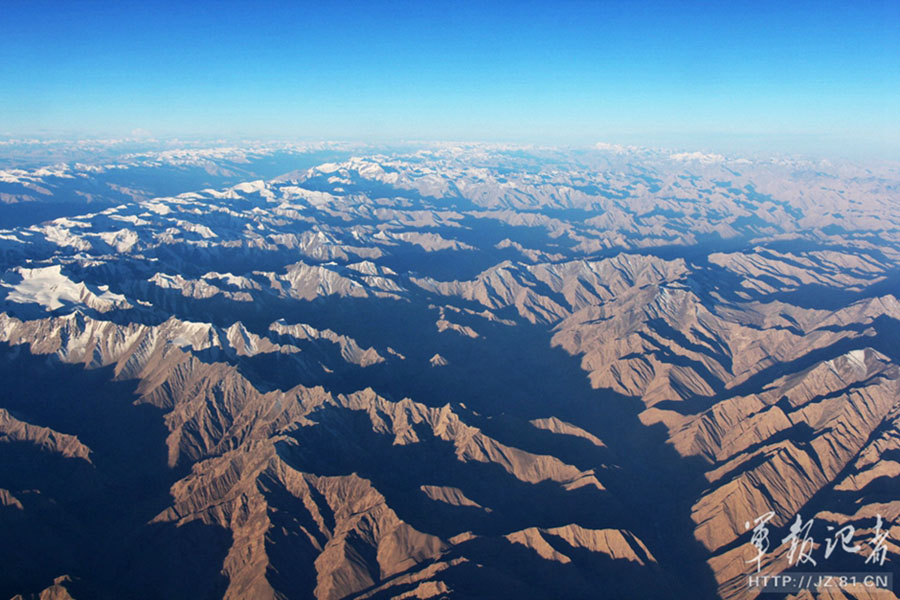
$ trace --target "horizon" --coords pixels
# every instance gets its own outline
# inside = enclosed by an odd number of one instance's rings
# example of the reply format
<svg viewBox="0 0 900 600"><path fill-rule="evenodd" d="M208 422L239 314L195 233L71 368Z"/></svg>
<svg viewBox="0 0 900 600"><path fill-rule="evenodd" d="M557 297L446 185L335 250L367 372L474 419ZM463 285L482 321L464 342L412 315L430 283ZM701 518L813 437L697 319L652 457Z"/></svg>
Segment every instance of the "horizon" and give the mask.
<svg viewBox="0 0 900 600"><path fill-rule="evenodd" d="M840 164L900 169L900 156L848 151L841 152L797 147L795 142L783 139L784 145L723 144L707 143L684 136L657 140L658 143L633 143L620 139L568 144L502 140L455 139L405 139L387 140L331 139L307 137L222 136L198 135L151 136L148 132L133 133L120 136L58 133L14 136L0 133L0 169L39 168L63 164L90 164L94 161L117 161L129 156L153 155L168 152L199 152L230 149L238 152L293 153L310 153L319 150L340 150L365 154L374 152L401 153L455 147L467 149L480 148L487 150L510 149L527 151L554 152L569 155L573 153L593 152L637 158L648 154L663 158L679 155L702 155L715 162L751 161L760 163L786 161L801 163ZM19 153L24 148L30 148L28 155ZM93 157L84 152L96 152Z"/></svg>

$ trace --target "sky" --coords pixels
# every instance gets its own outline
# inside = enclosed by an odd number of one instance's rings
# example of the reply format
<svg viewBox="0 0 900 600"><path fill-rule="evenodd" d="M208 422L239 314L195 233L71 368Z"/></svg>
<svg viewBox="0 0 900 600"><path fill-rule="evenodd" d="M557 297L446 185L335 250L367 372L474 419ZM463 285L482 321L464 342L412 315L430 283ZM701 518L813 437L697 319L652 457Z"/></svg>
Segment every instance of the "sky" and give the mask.
<svg viewBox="0 0 900 600"><path fill-rule="evenodd" d="M622 1L345 2L111 2L0 0L0 135L182 135L370 141L419 140L485 141L579 145L601 141L650 145L792 151L828 150L900 156L900 1L880 1Z"/></svg>

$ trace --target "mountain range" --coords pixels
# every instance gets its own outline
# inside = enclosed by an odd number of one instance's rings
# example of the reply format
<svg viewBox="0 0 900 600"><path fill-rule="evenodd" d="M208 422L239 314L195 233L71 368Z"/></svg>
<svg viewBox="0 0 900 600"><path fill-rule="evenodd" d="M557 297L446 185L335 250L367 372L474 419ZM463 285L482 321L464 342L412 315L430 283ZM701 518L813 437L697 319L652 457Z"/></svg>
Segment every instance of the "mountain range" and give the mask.
<svg viewBox="0 0 900 600"><path fill-rule="evenodd" d="M0 598L358 598L754 598L754 523L768 512L771 544L761 566L766 573L900 571L900 166L643 149L602 144L582 150L482 144L431 144L397 148L328 144L131 149L58 152L75 160L0 162L0 535ZM816 565L797 563L787 540L798 517L810 521ZM892 591L809 589L790 598L896 598ZM845 544L860 551L823 554L835 530L852 531ZM872 566L873 540L883 530L884 563Z"/></svg>

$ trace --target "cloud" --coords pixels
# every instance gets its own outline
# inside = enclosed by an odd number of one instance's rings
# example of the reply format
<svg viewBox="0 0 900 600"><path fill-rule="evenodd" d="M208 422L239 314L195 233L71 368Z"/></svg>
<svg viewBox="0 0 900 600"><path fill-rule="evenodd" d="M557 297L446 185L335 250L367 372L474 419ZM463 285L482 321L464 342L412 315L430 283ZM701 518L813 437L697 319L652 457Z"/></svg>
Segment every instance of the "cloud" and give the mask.
<svg viewBox="0 0 900 600"><path fill-rule="evenodd" d="M595 144L596 150L612 152L617 154L621 154L626 153L629 149L629 147L624 146L617 144L612 144L605 142L599 142Z"/></svg>
<svg viewBox="0 0 900 600"><path fill-rule="evenodd" d="M673 160L684 162L695 161L705 164L710 164L723 162L726 158L722 155L710 153L694 152L688 153L681 153L671 154L669 158Z"/></svg>

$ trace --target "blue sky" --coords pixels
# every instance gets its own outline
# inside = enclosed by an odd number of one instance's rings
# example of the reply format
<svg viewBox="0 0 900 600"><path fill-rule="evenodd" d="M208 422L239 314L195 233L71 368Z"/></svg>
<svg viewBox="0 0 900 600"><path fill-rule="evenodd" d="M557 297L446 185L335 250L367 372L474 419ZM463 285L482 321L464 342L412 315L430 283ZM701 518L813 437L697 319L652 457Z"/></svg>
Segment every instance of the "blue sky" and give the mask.
<svg viewBox="0 0 900 600"><path fill-rule="evenodd" d="M900 154L900 1L619 2L145 2L104 2L3 0L0 21L0 133L119 135L139 129L158 135L262 136L361 140L444 139L579 144L604 141L716 147L782 145L799 151L832 148Z"/></svg>

